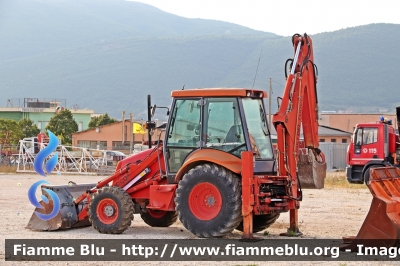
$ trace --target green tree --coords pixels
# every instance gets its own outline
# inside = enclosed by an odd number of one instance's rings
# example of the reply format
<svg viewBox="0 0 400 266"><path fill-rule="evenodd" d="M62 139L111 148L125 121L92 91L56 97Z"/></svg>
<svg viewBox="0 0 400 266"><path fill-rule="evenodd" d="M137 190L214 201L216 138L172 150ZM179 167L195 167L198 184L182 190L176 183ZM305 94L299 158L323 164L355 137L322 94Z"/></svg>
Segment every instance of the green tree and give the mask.
<svg viewBox="0 0 400 266"><path fill-rule="evenodd" d="M46 128L46 130L49 130L59 138L60 138L62 143L65 145L71 145L72 141L72 133L74 133L78 131L78 125L76 121L74 119L70 110L66 109L64 109L50 119L49 123Z"/></svg>
<svg viewBox="0 0 400 266"><path fill-rule="evenodd" d="M23 134L21 129L17 122L13 120L0 118L0 143L18 144L19 140L22 139Z"/></svg>
<svg viewBox="0 0 400 266"><path fill-rule="evenodd" d="M88 128L95 128L104 125L110 124L116 122L117 122L117 120L109 117L108 113L106 113L106 114L95 117L92 117L88 125Z"/></svg>
<svg viewBox="0 0 400 266"><path fill-rule="evenodd" d="M92 117L88 125L88 128L96 128L99 122L99 117L101 116L95 116L97 117Z"/></svg>
<svg viewBox="0 0 400 266"><path fill-rule="evenodd" d="M22 133L22 138L25 138L37 136L40 132L40 129L34 124L32 120L26 118L19 120L18 125L20 126Z"/></svg>

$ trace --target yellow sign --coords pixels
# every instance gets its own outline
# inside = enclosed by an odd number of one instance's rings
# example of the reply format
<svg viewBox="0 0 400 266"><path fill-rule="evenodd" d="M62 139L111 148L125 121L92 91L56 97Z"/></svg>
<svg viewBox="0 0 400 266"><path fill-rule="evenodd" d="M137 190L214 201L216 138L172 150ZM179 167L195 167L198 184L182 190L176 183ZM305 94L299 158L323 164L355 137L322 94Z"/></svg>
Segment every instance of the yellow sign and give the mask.
<svg viewBox="0 0 400 266"><path fill-rule="evenodd" d="M142 125L138 123L133 123L133 134L145 134L146 132L146 131Z"/></svg>

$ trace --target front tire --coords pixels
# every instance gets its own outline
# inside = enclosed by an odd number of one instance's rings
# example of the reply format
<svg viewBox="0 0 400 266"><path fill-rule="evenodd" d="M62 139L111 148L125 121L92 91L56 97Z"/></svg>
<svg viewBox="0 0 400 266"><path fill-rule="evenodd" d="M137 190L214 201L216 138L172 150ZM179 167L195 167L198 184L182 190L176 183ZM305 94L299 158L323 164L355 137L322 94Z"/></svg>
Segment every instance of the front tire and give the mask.
<svg viewBox="0 0 400 266"><path fill-rule="evenodd" d="M119 234L128 229L133 219L134 209L134 205L130 196L122 188L114 187L105 187L98 190L96 193L92 194L88 212L89 220L94 228L101 233L112 234Z"/></svg>
<svg viewBox="0 0 400 266"><path fill-rule="evenodd" d="M370 171L372 168L385 167L381 165L372 165L365 171L364 176L364 181L365 185L368 185L368 183L370 179Z"/></svg>
<svg viewBox="0 0 400 266"><path fill-rule="evenodd" d="M188 172L179 183L176 192L176 196L175 200L176 208L180 220L187 230L199 237L218 237L223 236L231 232L238 226L242 219L241 212L241 189L238 177L228 170L220 166L213 164L204 164L195 167Z"/></svg>
<svg viewBox="0 0 400 266"><path fill-rule="evenodd" d="M140 215L144 222L149 225L153 227L168 227L176 222L177 218L177 213L174 211L168 211L150 210L150 209L146 211L148 212L142 212Z"/></svg>

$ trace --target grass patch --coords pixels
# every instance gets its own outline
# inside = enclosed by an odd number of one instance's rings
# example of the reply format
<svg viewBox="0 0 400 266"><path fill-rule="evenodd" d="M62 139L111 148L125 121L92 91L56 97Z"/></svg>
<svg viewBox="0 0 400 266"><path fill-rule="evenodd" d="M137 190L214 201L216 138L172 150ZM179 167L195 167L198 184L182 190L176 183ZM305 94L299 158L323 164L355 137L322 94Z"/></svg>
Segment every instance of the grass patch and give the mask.
<svg viewBox="0 0 400 266"><path fill-rule="evenodd" d="M298 233L294 231L289 229L287 232L287 235L290 237L297 237L300 235L296 234Z"/></svg>
<svg viewBox="0 0 400 266"><path fill-rule="evenodd" d="M367 188L365 184L352 184L347 181L345 172L334 172L332 173L327 173L327 175L325 179L325 188L342 188L359 189L363 189Z"/></svg>
<svg viewBox="0 0 400 266"><path fill-rule="evenodd" d="M0 165L0 173L16 173L17 167L15 166L10 166Z"/></svg>

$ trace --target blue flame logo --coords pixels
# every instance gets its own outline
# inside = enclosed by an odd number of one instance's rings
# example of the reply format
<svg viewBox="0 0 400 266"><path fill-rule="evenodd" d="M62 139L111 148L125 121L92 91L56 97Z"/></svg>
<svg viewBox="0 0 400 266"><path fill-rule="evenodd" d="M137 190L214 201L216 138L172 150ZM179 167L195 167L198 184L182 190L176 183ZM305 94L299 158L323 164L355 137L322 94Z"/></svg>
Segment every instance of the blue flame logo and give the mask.
<svg viewBox="0 0 400 266"><path fill-rule="evenodd" d="M43 176L47 176L44 172L42 167L45 160L51 153L55 151L58 145L58 138L49 130L48 129L48 134L50 139L48 144L47 147L40 151L37 155L34 161L34 170L39 174ZM47 161L46 166L46 170L47 174L50 174L51 172L55 167L58 161L58 153L55 153L55 155Z"/></svg>
<svg viewBox="0 0 400 266"><path fill-rule="evenodd" d="M44 189L48 194L51 198L53 202L53 209L51 213L49 214L42 214L36 211L34 212L40 219L45 220L49 220L55 217L58 213L60 209L60 201L56 193L53 191L49 189L44 188ZM40 180L32 185L29 190L28 193L28 197L31 203L37 208L43 209L44 208L37 200L35 194L38 187L43 184L50 184L48 181L44 180ZM47 197L43 195L40 196L45 204L49 204L49 201Z"/></svg>
<svg viewBox="0 0 400 266"><path fill-rule="evenodd" d="M46 175L43 170L43 164L45 160L51 153L55 151L58 145L58 139L52 132L48 130L48 134L50 139L47 147L40 151L35 158L34 163L34 170L39 174L43 176L47 176ZM55 217L58 213L60 209L60 202L59 198L56 193L49 189L43 188L47 193L53 202L53 211L49 214L42 214L36 211L34 212L40 219L45 220L49 220ZM33 205L37 208L43 209L44 208L37 200L35 194L38 187L43 184L51 184L45 180L40 180L31 186L28 192L28 197L32 205ZM45 166L47 175L51 173L55 167L58 161L58 153L55 153L53 157L48 160ZM42 195L41 198L45 204L49 204L49 200L46 196Z"/></svg>

